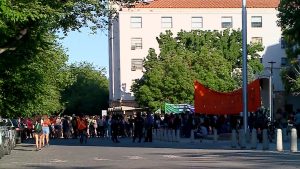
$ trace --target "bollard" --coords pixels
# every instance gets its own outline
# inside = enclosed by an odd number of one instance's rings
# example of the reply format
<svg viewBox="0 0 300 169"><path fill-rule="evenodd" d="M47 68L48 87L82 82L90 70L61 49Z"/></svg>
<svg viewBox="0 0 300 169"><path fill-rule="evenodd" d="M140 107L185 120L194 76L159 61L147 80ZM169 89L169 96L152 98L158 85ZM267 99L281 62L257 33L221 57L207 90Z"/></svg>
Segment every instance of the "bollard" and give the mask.
<svg viewBox="0 0 300 169"><path fill-rule="evenodd" d="M180 142L180 129L177 129L176 132L176 141L179 142Z"/></svg>
<svg viewBox="0 0 300 169"><path fill-rule="evenodd" d="M257 149L257 134L256 129L252 129L251 138L251 149Z"/></svg>
<svg viewBox="0 0 300 169"><path fill-rule="evenodd" d="M282 131L283 141L286 142L287 140L287 128L283 128Z"/></svg>
<svg viewBox="0 0 300 169"><path fill-rule="evenodd" d="M192 128L191 133L190 139L191 143L194 143L194 138L195 140L194 135L194 130Z"/></svg>
<svg viewBox="0 0 300 169"><path fill-rule="evenodd" d="M232 130L231 141L231 147L233 148L237 148L237 135L236 130Z"/></svg>
<svg viewBox="0 0 300 169"><path fill-rule="evenodd" d="M246 148L246 144L245 131L242 129L240 129L239 132L239 141L240 147L241 149L245 149Z"/></svg>
<svg viewBox="0 0 300 169"><path fill-rule="evenodd" d="M217 129L214 128L213 130L214 136L214 140L215 142L219 140L218 139Z"/></svg>
<svg viewBox="0 0 300 169"><path fill-rule="evenodd" d="M293 152L297 152L298 151L297 144L297 130L294 128L292 128L291 131L291 146L290 151Z"/></svg>
<svg viewBox="0 0 300 169"><path fill-rule="evenodd" d="M166 140L164 140L168 142L169 140L169 129L166 129Z"/></svg>
<svg viewBox="0 0 300 169"><path fill-rule="evenodd" d="M166 141L167 137L166 135L167 133L165 127L163 130L163 137L162 141Z"/></svg>
<svg viewBox="0 0 300 169"><path fill-rule="evenodd" d="M176 132L174 128L172 131L172 142L176 142Z"/></svg>
<svg viewBox="0 0 300 169"><path fill-rule="evenodd" d="M246 143L250 143L251 139L250 138L250 130L248 128L245 134L246 142Z"/></svg>
<svg viewBox="0 0 300 169"><path fill-rule="evenodd" d="M0 148L2 145L2 130L0 126ZM0 153L0 155L1 155L1 154Z"/></svg>
<svg viewBox="0 0 300 169"><path fill-rule="evenodd" d="M167 135L168 137L167 141L170 142L172 141L172 130L170 129L168 129L168 134Z"/></svg>
<svg viewBox="0 0 300 169"><path fill-rule="evenodd" d="M279 151L283 151L282 135L282 130L280 129L275 130L277 131L276 134L277 132L276 137L277 135L276 140L276 150Z"/></svg>
<svg viewBox="0 0 300 169"><path fill-rule="evenodd" d="M269 148L269 141L268 136L267 129L263 129L263 148L261 149L266 150L270 149Z"/></svg>
<svg viewBox="0 0 300 169"><path fill-rule="evenodd" d="M162 129L160 127L159 132L159 141L162 141Z"/></svg>

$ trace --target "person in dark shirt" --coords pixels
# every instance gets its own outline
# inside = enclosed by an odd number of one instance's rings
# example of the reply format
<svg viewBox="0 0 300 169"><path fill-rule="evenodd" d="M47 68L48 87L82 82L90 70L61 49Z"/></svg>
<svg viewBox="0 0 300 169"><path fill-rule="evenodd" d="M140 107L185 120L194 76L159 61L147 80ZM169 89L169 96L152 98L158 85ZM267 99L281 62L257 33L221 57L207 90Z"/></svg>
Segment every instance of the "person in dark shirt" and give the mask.
<svg viewBox="0 0 300 169"><path fill-rule="evenodd" d="M118 139L119 121L119 120L116 114L114 114L112 115L111 124L111 134L112 138L111 138L114 143L119 143L120 141Z"/></svg>
<svg viewBox="0 0 300 169"><path fill-rule="evenodd" d="M137 115L134 120L134 131L133 142L135 142L135 139L138 138L139 138L139 141L138 141L140 144L143 134L143 130L144 120L141 116L141 113L140 112L136 112L138 113L135 115Z"/></svg>
<svg viewBox="0 0 300 169"><path fill-rule="evenodd" d="M146 131L145 136L145 142L152 142L152 131L154 120L150 112L147 112L147 114L145 122L145 133Z"/></svg>

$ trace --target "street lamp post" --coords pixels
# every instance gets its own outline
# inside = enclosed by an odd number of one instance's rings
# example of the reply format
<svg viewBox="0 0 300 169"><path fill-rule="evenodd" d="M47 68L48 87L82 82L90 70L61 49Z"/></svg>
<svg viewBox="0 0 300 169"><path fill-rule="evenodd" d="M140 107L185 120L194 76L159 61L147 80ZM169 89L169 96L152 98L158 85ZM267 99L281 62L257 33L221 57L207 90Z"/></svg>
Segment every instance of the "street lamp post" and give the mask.
<svg viewBox="0 0 300 169"><path fill-rule="evenodd" d="M273 77L273 64L277 63L273 61L269 61L271 62L267 62L271 64L270 66L270 70L269 83L269 115L271 123L273 120L273 108L274 110L273 105L273 84L272 79L273 81L272 77L273 79L272 75Z"/></svg>
<svg viewBox="0 0 300 169"><path fill-rule="evenodd" d="M247 49L247 17L246 4L246 0L242 0L242 56L243 60L242 64L243 72L243 82L242 86L243 90L243 126L245 133L247 133L248 123L248 107L247 88Z"/></svg>

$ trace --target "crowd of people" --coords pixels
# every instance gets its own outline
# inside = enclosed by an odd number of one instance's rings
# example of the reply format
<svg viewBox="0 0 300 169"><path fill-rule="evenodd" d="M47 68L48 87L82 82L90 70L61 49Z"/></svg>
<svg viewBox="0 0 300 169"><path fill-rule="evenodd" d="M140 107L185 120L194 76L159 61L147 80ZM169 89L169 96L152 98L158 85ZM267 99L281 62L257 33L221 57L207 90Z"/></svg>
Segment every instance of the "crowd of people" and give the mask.
<svg viewBox="0 0 300 169"><path fill-rule="evenodd" d="M152 142L152 130L161 128L179 130L180 137L189 138L192 130L195 131L195 136L199 135L203 136L213 134L214 130L219 133L230 133L232 129L241 129L243 122L242 116L212 115L193 114L189 112L178 114L166 114L162 115L158 114L153 114L149 112L137 112L133 115L126 115L118 113L113 113L107 116L90 116L81 114L77 116L47 116L49 115L38 116L34 118L18 118L18 125L23 128L23 139L35 138L37 150L41 150L41 148L49 146L49 139L63 138L67 139L71 138L75 139L79 139L81 144L86 143L90 137L97 137L110 138L115 144L120 142L119 137L128 137L132 138L132 142ZM275 115L273 127L278 128L286 128L291 124L300 131L300 109L295 113L286 113L281 110L278 110ZM270 129L270 122L266 111L258 110L259 111L249 114L248 123L250 132L254 127L258 132L264 129Z"/></svg>

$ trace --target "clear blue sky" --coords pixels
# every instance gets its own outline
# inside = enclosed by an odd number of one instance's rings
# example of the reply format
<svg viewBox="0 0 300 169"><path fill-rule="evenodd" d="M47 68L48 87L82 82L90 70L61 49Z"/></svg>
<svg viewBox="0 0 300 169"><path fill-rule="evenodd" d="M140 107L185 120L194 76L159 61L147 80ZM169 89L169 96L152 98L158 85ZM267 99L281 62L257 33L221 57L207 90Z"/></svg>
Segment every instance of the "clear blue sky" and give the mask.
<svg viewBox="0 0 300 169"><path fill-rule="evenodd" d="M103 68L103 66L106 70L106 74L108 74L108 43L107 32L100 31L100 30L95 34L90 34L91 31L87 28L83 28L80 32L70 32L67 37L60 41L65 49L66 49L68 56L69 54L69 59L68 63L77 63L85 61L89 63L92 63L95 67L99 67ZM64 36L61 34L59 34L59 36Z"/></svg>

